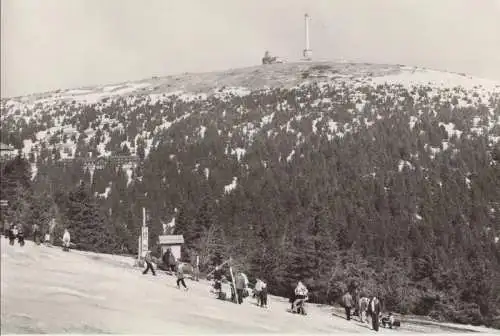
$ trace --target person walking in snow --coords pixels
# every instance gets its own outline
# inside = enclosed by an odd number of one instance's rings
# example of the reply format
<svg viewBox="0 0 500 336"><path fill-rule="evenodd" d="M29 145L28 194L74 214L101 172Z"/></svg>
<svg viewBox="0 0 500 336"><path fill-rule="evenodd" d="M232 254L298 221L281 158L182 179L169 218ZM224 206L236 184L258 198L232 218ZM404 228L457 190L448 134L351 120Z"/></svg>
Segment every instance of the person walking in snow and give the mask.
<svg viewBox="0 0 500 336"><path fill-rule="evenodd" d="M306 286L300 281L299 281L294 291L294 299L292 305L292 312L296 312L297 310L297 306L298 304L307 300L308 292L308 290Z"/></svg>
<svg viewBox="0 0 500 336"><path fill-rule="evenodd" d="M351 319L351 312L353 305L353 299L350 293L348 292L347 292L343 295L342 299L342 303L345 310L346 315L346 319L349 320Z"/></svg>
<svg viewBox="0 0 500 336"><path fill-rule="evenodd" d="M4 237L8 239L9 238L10 230L11 225L10 225L8 221L5 220L3 226L3 231Z"/></svg>
<svg viewBox="0 0 500 336"><path fill-rule="evenodd" d="M217 294L218 294L221 292L222 288L222 279L223 273L221 267L222 266L217 265L214 272L214 284L213 286Z"/></svg>
<svg viewBox="0 0 500 336"><path fill-rule="evenodd" d="M25 238L24 229L22 225L19 225L17 231L17 235L18 243L21 245L19 246L24 246L25 244Z"/></svg>
<svg viewBox="0 0 500 336"><path fill-rule="evenodd" d="M260 307L267 308L267 301L268 293L267 284L263 281L259 279L258 280L258 284L257 282L256 287L257 289L257 284L259 285L259 290L257 295L258 299L258 305L260 301Z"/></svg>
<svg viewBox="0 0 500 336"><path fill-rule="evenodd" d="M33 223L33 229L32 227L33 235L33 241L36 243L34 244L40 245L41 242L40 231L39 225L35 223L34 225Z"/></svg>
<svg viewBox="0 0 500 336"><path fill-rule="evenodd" d="M238 304L242 304L243 302L244 296L244 292L248 286L248 279L245 273L240 272L236 277L235 281L236 291L238 298Z"/></svg>
<svg viewBox="0 0 500 336"><path fill-rule="evenodd" d="M264 282L262 280L258 279L257 278L254 288L253 296L257 299L257 305L261 305L261 294L263 287Z"/></svg>
<svg viewBox="0 0 500 336"><path fill-rule="evenodd" d="M175 257L171 249L169 248L168 248L163 257L163 262L165 266L166 266L168 271L175 272L176 270L176 266L177 262Z"/></svg>
<svg viewBox="0 0 500 336"><path fill-rule="evenodd" d="M368 313L371 318L372 325L372 329L376 331L380 330L379 329L379 321L381 310L381 306L380 301L377 296L373 296L370 300L370 302L368 308Z"/></svg>
<svg viewBox="0 0 500 336"><path fill-rule="evenodd" d="M150 269L154 277L156 275L152 262L152 258L151 251L148 250L145 255L145 257L144 259L147 266L146 267L142 274L147 274Z"/></svg>
<svg viewBox="0 0 500 336"><path fill-rule="evenodd" d="M17 228L14 224L10 224L9 232L8 236L10 245L14 245L17 237L18 232Z"/></svg>
<svg viewBox="0 0 500 336"><path fill-rule="evenodd" d="M176 271L177 277L177 288L180 289L180 284L182 284L185 290L186 290L187 292L188 288L185 283L185 278L183 265L179 263L177 266L177 273Z"/></svg>
<svg viewBox="0 0 500 336"><path fill-rule="evenodd" d="M63 239L62 237L63 245L63 249L64 251L68 251L71 243L71 237L69 232L67 228L64 230Z"/></svg>

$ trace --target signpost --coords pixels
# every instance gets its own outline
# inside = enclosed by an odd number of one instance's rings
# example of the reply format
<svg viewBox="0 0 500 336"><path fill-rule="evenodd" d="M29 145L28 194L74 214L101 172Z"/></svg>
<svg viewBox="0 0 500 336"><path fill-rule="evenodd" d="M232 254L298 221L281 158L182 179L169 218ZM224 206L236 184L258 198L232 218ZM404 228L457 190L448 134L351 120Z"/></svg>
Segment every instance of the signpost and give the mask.
<svg viewBox="0 0 500 336"><path fill-rule="evenodd" d="M146 210L143 206L143 224L141 228L141 234L138 238L138 261L140 261L144 258L146 253L148 250L148 239L149 237L148 232L148 228L146 225Z"/></svg>
<svg viewBox="0 0 500 336"><path fill-rule="evenodd" d="M140 261L142 257L142 236L139 236L138 239L138 261Z"/></svg>
<svg viewBox="0 0 500 336"><path fill-rule="evenodd" d="M141 231L141 238L142 242L141 243L141 247L142 257L144 257L144 255L148 250L148 228L146 225L146 210L143 206L142 211L143 209L143 225Z"/></svg>
<svg viewBox="0 0 500 336"><path fill-rule="evenodd" d="M148 239L149 237L148 232L148 228L146 225L146 210L144 207L142 208L143 216L141 231L141 235L138 238L138 255L137 262L139 266L143 266L143 259L145 255L148 250Z"/></svg>

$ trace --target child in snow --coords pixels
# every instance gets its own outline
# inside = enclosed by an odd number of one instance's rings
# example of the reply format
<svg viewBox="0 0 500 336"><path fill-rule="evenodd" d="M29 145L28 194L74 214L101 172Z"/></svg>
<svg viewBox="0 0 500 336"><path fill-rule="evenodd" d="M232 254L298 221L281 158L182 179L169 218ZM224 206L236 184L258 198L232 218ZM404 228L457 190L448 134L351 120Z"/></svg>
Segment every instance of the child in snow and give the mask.
<svg viewBox="0 0 500 336"><path fill-rule="evenodd" d="M183 268L181 264L180 263L177 267L177 288L180 289L180 285L181 283L186 291L188 290L188 289L185 283L184 269Z"/></svg>

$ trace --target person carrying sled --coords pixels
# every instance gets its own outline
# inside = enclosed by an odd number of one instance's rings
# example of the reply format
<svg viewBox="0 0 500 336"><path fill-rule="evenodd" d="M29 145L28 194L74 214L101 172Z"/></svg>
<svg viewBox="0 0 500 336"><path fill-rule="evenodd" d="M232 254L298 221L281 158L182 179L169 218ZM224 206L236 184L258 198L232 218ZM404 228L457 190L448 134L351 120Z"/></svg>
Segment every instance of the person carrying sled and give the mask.
<svg viewBox="0 0 500 336"><path fill-rule="evenodd" d="M292 312L297 312L297 307L300 303L302 305L308 298L308 290L306 286L300 281L299 281L294 291L294 300L292 304Z"/></svg>
<svg viewBox="0 0 500 336"><path fill-rule="evenodd" d="M187 292L188 288L185 283L185 278L183 265L179 263L177 266L177 272L176 270L177 280L177 288L180 289L180 284L182 284L185 290L186 290Z"/></svg>
<svg viewBox="0 0 500 336"><path fill-rule="evenodd" d="M144 259L146 264L146 268L143 272L142 274L147 274L150 269L154 277L155 276L156 276L155 270L154 270L152 262L152 258L151 251L148 250L145 255L145 257Z"/></svg>
<svg viewBox="0 0 500 336"><path fill-rule="evenodd" d="M349 320L351 319L351 312L353 305L353 300L352 295L348 292L347 292L343 295L342 299L342 303L345 310L346 315L346 319Z"/></svg>
<svg viewBox="0 0 500 336"><path fill-rule="evenodd" d="M62 237L63 245L63 250L68 251L71 243L71 237L68 229L67 228L64 230L63 239Z"/></svg>

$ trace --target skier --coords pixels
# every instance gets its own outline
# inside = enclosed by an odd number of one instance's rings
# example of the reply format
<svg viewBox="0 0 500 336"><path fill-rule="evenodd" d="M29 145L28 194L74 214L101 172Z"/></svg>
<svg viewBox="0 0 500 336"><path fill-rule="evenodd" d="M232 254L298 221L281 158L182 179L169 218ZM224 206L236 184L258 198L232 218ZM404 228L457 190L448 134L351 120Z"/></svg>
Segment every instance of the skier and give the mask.
<svg viewBox="0 0 500 336"><path fill-rule="evenodd" d="M67 228L64 230L63 239L62 237L63 245L63 251L68 251L70 246L71 241L71 237L69 232Z"/></svg>
<svg viewBox="0 0 500 336"><path fill-rule="evenodd" d="M346 319L349 320L351 319L351 311L353 304L353 299L350 293L348 292L346 292L342 298L342 303L344 307L346 315Z"/></svg>
<svg viewBox="0 0 500 336"><path fill-rule="evenodd" d="M156 274L152 264L152 260L151 251L148 250L145 255L145 257L144 259L147 266L145 270L144 270L142 274L147 274L150 269L154 277Z"/></svg>
<svg viewBox="0 0 500 336"><path fill-rule="evenodd" d="M182 284L185 290L186 290L187 292L188 288L185 283L184 269L182 264L179 263L177 266L177 288L180 289L180 284Z"/></svg>

